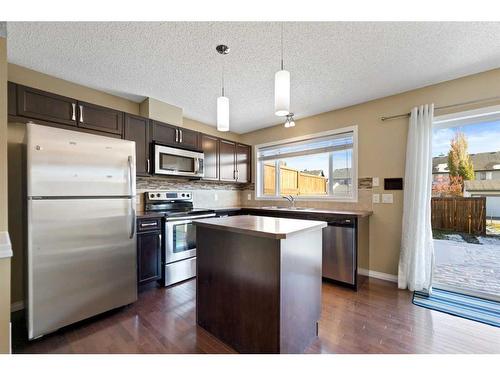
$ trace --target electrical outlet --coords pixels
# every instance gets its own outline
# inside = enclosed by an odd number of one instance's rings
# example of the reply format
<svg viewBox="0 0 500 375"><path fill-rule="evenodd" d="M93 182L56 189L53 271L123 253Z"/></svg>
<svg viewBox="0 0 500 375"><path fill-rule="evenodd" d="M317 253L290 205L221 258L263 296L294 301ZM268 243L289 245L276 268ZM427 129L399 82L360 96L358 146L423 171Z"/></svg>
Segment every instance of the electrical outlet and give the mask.
<svg viewBox="0 0 500 375"><path fill-rule="evenodd" d="M373 194L372 197L372 203L380 203L380 194L376 193L378 194Z"/></svg>
<svg viewBox="0 0 500 375"><path fill-rule="evenodd" d="M247 201L248 199L250 201L252 198L251 193L248 193L247 197Z"/></svg>
<svg viewBox="0 0 500 375"><path fill-rule="evenodd" d="M217 201L218 201L218 194L216 193L214 193L214 200Z"/></svg>
<svg viewBox="0 0 500 375"><path fill-rule="evenodd" d="M379 185L379 177L373 177L372 180L372 187L378 187Z"/></svg>
<svg viewBox="0 0 500 375"><path fill-rule="evenodd" d="M382 203L391 204L393 203L393 194L382 194Z"/></svg>

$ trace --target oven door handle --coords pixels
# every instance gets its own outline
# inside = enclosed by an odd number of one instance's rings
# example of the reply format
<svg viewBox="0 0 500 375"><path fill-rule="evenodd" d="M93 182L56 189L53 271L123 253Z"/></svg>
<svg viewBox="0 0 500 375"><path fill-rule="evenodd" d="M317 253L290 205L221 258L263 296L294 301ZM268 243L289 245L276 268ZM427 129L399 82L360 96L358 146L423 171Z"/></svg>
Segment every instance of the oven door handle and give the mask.
<svg viewBox="0 0 500 375"><path fill-rule="evenodd" d="M214 217L217 215L215 213L211 214L199 215L195 216L185 217L178 218L180 217L174 218L166 218L166 222L174 224L181 224L188 223L195 219L197 219Z"/></svg>

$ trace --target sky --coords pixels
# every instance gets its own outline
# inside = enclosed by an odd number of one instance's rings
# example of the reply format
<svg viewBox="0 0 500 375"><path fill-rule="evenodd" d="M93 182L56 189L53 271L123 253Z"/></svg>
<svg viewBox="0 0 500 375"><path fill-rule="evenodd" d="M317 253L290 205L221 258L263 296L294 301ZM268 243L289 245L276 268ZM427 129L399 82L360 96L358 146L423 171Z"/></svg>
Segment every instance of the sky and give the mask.
<svg viewBox="0 0 500 375"><path fill-rule="evenodd" d="M446 155L448 153L450 146L450 141L454 136L457 129L459 129L466 135L468 142L468 149L470 154L486 152L500 151L500 120L488 122L464 126L457 128L435 129L433 132L433 156L438 156L442 154Z"/></svg>

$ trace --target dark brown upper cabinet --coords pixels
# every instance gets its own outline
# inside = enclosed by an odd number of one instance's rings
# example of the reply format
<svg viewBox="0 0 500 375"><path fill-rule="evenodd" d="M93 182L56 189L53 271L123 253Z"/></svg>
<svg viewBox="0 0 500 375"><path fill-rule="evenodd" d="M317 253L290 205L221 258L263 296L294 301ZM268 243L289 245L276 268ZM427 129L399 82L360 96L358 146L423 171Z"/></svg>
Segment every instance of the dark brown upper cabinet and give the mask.
<svg viewBox="0 0 500 375"><path fill-rule="evenodd" d="M123 134L123 112L118 111L108 108L92 104L78 101L78 127L116 134Z"/></svg>
<svg viewBox="0 0 500 375"><path fill-rule="evenodd" d="M200 134L200 147L204 154L204 179L209 180L219 180L219 138L204 134Z"/></svg>
<svg viewBox="0 0 500 375"><path fill-rule="evenodd" d="M250 182L251 174L250 176L251 166L251 147L247 145L241 144L226 140L220 139L219 142L219 175L221 181L239 182L244 183Z"/></svg>
<svg viewBox="0 0 500 375"><path fill-rule="evenodd" d="M157 121L153 121L153 140L157 143L176 147L196 150L200 149L198 142L198 132L192 131L193 130L184 129L168 124Z"/></svg>
<svg viewBox="0 0 500 375"><path fill-rule="evenodd" d="M149 141L150 143L150 120L139 116L129 114L125 114L124 127L124 139L136 142L136 174L140 176L148 176L151 172L152 165L151 165Z"/></svg>
<svg viewBox="0 0 500 375"><path fill-rule="evenodd" d="M236 178L237 182L246 183L251 182L251 147L247 145L241 144L236 144Z"/></svg>
<svg viewBox="0 0 500 375"><path fill-rule="evenodd" d="M219 175L221 181L228 181L232 182L236 181L236 144L237 143L221 139L219 141Z"/></svg>
<svg viewBox="0 0 500 375"><path fill-rule="evenodd" d="M17 93L17 85L11 82L8 82L8 115L12 115L13 116L17 115L17 110L16 105L17 101L16 97Z"/></svg>
<svg viewBox="0 0 500 375"><path fill-rule="evenodd" d="M77 101L73 99L32 88L17 85L17 115L25 117L59 123L68 125L77 126Z"/></svg>

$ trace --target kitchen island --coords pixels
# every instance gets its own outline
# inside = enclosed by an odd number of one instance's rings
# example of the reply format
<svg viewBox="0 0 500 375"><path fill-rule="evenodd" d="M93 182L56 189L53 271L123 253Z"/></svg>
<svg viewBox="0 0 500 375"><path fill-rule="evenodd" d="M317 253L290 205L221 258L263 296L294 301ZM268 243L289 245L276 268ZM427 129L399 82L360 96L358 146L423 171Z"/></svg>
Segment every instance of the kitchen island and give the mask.
<svg viewBox="0 0 500 375"><path fill-rule="evenodd" d="M197 252L197 287L196 292L197 314L197 324L241 353L302 353L316 336L321 309L322 229L328 224L317 221L254 216L246 215L196 220Z"/></svg>

